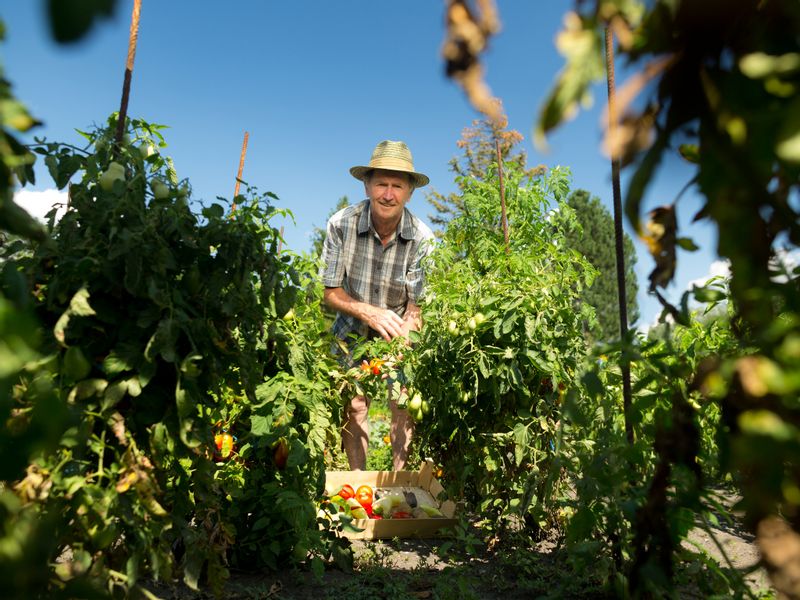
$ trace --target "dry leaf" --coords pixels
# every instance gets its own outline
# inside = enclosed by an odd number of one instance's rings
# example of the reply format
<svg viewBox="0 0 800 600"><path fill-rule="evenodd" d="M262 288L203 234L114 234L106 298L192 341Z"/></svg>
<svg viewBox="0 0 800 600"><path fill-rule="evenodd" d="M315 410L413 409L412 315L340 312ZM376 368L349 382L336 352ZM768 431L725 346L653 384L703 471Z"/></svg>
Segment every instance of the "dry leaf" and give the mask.
<svg viewBox="0 0 800 600"><path fill-rule="evenodd" d="M138 480L139 476L135 470L124 470L120 473L120 477L115 487L116 491L119 493L123 493L129 490Z"/></svg>
<svg viewBox="0 0 800 600"><path fill-rule="evenodd" d="M479 11L479 19L473 14L465 0L447 0L446 19L446 38L441 52L446 60L446 73L462 87L472 105L492 120L499 120L502 116L497 104L483 78L483 69L478 60L478 55L486 48L489 38L500 29L494 0L476 0Z"/></svg>
<svg viewBox="0 0 800 600"><path fill-rule="evenodd" d="M646 232L640 232L639 237L647 246L657 265L649 276L650 282L650 291L654 291L656 287L665 287L673 279L676 263L677 224L674 205L656 208L649 213L650 221L645 225Z"/></svg>
<svg viewBox="0 0 800 600"><path fill-rule="evenodd" d="M124 418L119 412L114 412L109 419L109 424L114 435L122 446L128 446L128 441L126 435L126 430Z"/></svg>

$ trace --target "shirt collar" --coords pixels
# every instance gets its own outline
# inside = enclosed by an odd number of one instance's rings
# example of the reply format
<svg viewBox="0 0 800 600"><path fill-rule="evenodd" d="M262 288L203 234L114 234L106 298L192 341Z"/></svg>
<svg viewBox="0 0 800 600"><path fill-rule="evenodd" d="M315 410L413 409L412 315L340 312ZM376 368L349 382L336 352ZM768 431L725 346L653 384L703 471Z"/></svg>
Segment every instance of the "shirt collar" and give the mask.
<svg viewBox="0 0 800 600"><path fill-rule="evenodd" d="M406 240L414 240L414 226L408 209L404 207L400 222L398 226L399 235ZM370 199L364 200L364 209L361 213L358 224L358 234L363 234L369 232L371 225Z"/></svg>

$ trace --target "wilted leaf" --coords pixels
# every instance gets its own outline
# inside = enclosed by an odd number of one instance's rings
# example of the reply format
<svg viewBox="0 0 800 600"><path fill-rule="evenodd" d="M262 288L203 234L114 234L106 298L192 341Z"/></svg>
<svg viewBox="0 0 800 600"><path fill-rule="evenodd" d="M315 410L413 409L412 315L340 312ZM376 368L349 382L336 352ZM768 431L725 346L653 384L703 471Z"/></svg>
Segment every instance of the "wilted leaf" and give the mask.
<svg viewBox="0 0 800 600"><path fill-rule="evenodd" d="M449 0L446 15L447 36L443 45L442 52L446 62L446 74L460 84L474 108L493 120L499 120L503 117L499 109L499 103L492 95L483 78L483 70L477 56L485 49L489 38L498 31L500 26L493 0L478 0L479 16L474 16L466 0Z"/></svg>
<svg viewBox="0 0 800 600"><path fill-rule="evenodd" d="M119 478L115 488L118 493L125 493L135 484L138 479L138 474L134 471L131 470L127 471L122 471Z"/></svg>
<svg viewBox="0 0 800 600"><path fill-rule="evenodd" d="M655 261L656 265L649 277L651 284L649 290L653 291L656 287L665 287L673 278L676 265L676 244L677 222L675 214L674 205L654 209L649 213L650 219L646 225L644 233L640 233L639 237L647 246Z"/></svg>

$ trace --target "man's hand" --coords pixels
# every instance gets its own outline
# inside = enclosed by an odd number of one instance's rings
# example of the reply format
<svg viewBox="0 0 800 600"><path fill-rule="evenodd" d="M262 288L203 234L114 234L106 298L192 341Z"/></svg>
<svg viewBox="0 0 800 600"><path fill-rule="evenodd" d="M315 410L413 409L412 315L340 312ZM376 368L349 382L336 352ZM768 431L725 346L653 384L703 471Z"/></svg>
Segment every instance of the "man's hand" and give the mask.
<svg viewBox="0 0 800 600"><path fill-rule="evenodd" d="M363 304L365 317L361 319L371 328L380 334L386 341L390 341L394 338L403 334L404 320L392 311L387 309L383 309L367 304Z"/></svg>
<svg viewBox="0 0 800 600"><path fill-rule="evenodd" d="M380 308L354 299L341 288L324 288L324 300L334 310L348 314L362 321L388 341L400 335L404 335L404 320L391 310Z"/></svg>

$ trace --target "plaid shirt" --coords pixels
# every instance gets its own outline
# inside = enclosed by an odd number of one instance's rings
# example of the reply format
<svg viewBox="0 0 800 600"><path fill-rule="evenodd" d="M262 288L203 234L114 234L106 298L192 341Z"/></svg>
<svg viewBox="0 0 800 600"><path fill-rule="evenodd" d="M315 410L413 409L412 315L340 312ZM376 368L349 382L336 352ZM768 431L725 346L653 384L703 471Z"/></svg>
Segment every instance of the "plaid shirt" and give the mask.
<svg viewBox="0 0 800 600"><path fill-rule="evenodd" d="M384 247L371 222L369 199L358 204L346 207L329 218L322 256L323 263L322 274L323 286L331 288L340 287L355 300L391 310L402 317L409 301L419 303L423 293L423 276L421 260L431 252L434 237L430 228L408 210L404 210L394 238ZM333 325L333 333L342 340L352 333L365 337L371 333L367 324L349 315L339 313Z"/></svg>

